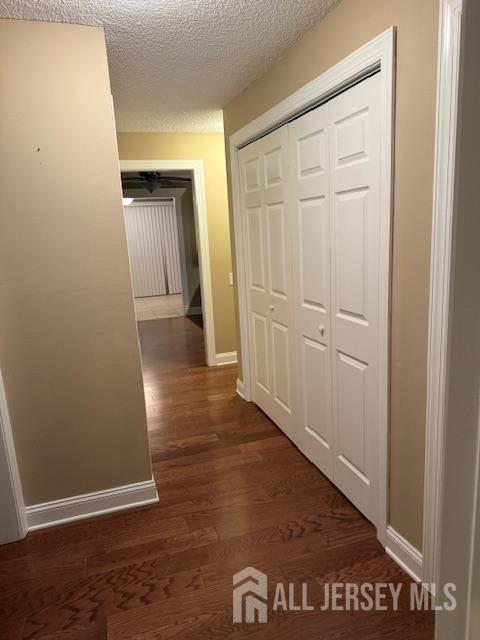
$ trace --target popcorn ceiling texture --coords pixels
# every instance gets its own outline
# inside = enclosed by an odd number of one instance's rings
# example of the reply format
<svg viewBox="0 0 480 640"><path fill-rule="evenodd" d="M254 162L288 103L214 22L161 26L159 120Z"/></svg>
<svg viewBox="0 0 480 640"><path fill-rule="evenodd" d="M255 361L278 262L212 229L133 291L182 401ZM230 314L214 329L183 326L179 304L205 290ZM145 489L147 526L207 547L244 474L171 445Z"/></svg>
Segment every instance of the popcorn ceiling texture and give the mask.
<svg viewBox="0 0 480 640"><path fill-rule="evenodd" d="M0 0L0 17L75 23L105 27L112 88L115 106L117 130L134 132L163 131L185 131L210 132L222 130L222 108L253 81L264 73L302 34L316 23L336 4L337 0Z"/></svg>

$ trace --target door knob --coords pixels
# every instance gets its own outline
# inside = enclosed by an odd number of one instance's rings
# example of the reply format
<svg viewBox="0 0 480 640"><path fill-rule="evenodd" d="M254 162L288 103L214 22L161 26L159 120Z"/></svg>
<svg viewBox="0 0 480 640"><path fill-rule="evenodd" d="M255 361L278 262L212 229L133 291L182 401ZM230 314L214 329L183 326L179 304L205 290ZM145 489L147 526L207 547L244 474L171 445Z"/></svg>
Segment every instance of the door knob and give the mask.
<svg viewBox="0 0 480 640"><path fill-rule="evenodd" d="M275 308L273 305L270 305L269 310L270 308L270 312L273 312Z"/></svg>
<svg viewBox="0 0 480 640"><path fill-rule="evenodd" d="M324 336L325 334L325 326L323 325L319 325L318 328L318 330L321 336Z"/></svg>

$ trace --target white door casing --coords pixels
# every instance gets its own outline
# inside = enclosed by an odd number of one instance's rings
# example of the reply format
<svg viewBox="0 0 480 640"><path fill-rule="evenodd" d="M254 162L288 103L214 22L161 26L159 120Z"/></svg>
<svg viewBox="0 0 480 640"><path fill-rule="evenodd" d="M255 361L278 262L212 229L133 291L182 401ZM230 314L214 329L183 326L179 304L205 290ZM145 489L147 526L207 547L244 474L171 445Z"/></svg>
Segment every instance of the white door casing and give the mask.
<svg viewBox="0 0 480 640"><path fill-rule="evenodd" d="M448 359L448 339L450 296L450 286L452 263L454 228L455 162L457 138L457 125L463 4L463 0L442 0L440 9L437 86L436 129L430 275L429 334L427 381L427 412L425 450L425 484L423 530L423 579L427 584L439 583L438 567L440 558L442 482L444 453Z"/></svg>
<svg viewBox="0 0 480 640"><path fill-rule="evenodd" d="M294 395L292 375L294 369L292 344L291 258L290 237L285 199L288 175L287 166L287 128L281 128L245 148L240 154L243 213L245 220L246 238L248 306L250 337L249 346L251 353L253 380L252 389L253 399L292 440L297 441L292 417Z"/></svg>

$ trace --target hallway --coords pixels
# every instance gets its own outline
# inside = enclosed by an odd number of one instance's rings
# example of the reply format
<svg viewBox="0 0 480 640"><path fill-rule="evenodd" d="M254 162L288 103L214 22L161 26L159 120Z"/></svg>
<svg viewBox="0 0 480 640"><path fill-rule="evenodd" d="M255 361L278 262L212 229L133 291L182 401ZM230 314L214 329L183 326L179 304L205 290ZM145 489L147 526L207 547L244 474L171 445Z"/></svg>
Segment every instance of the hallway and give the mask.
<svg viewBox="0 0 480 640"><path fill-rule="evenodd" d="M160 498L158 505L30 533L24 541L0 547L0 637L4 640L24 638L67 640L151 640L155 638L281 638L338 638L430 640L433 636L433 614L408 611L407 587L402 592L399 611L356 612L316 611L269 612L269 625L232 625L232 574L250 565L267 573L270 587L276 582L308 583L309 604L319 604L323 598L323 582L408 582L408 578L384 552L371 525L357 511L294 446L259 409L235 396L236 366L205 368L201 318L180 317L139 323L149 430L154 474Z"/></svg>

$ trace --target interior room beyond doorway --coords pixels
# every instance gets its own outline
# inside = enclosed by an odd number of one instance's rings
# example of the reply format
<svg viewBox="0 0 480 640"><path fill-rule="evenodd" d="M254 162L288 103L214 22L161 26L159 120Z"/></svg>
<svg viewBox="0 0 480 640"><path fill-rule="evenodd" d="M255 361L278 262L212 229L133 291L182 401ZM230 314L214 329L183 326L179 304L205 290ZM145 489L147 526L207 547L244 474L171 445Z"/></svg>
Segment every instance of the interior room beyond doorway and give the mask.
<svg viewBox="0 0 480 640"><path fill-rule="evenodd" d="M188 315L202 315L199 264L194 212L192 177L190 170L179 171L136 171L122 172L122 182L127 239L137 322Z"/></svg>

